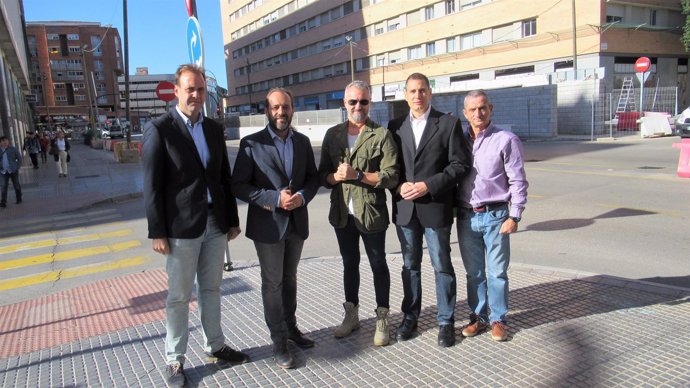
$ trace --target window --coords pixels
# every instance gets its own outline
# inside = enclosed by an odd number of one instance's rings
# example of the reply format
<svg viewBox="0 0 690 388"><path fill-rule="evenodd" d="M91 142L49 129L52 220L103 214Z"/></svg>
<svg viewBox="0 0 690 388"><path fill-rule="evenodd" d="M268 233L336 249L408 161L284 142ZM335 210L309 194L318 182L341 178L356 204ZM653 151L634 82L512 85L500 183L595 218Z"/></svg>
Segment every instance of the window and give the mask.
<svg viewBox="0 0 690 388"><path fill-rule="evenodd" d="M555 72L560 70L567 69L572 69L573 67L573 60L568 60L564 61L554 62L554 70Z"/></svg>
<svg viewBox="0 0 690 388"><path fill-rule="evenodd" d="M415 59L420 59L422 56L422 50L421 46L422 45L414 47L408 48L408 59L412 60Z"/></svg>
<svg viewBox="0 0 690 388"><path fill-rule="evenodd" d="M450 81L451 83L458 82L466 81L475 80L479 79L479 74L477 73L474 73L470 74L455 76L450 77Z"/></svg>
<svg viewBox="0 0 690 388"><path fill-rule="evenodd" d="M59 48L57 47L49 47L49 53L52 54L58 54L59 52Z"/></svg>
<svg viewBox="0 0 690 388"><path fill-rule="evenodd" d="M608 15L606 18L606 22L609 23L622 23L623 21L623 17L619 16L612 16Z"/></svg>
<svg viewBox="0 0 690 388"><path fill-rule="evenodd" d="M446 40L446 52L453 52L457 51L456 40L455 38L450 38Z"/></svg>
<svg viewBox="0 0 690 388"><path fill-rule="evenodd" d="M495 77L497 78L503 77L516 76L526 74L534 74L534 65L529 66L525 66L506 69L500 70L495 70Z"/></svg>
<svg viewBox="0 0 690 388"><path fill-rule="evenodd" d="M433 56L436 54L435 49L435 42L431 42L433 43L428 43L426 46L426 57Z"/></svg>
<svg viewBox="0 0 690 388"><path fill-rule="evenodd" d="M445 10L446 14L450 14L454 13L456 9L455 6L455 0L446 0L445 5Z"/></svg>
<svg viewBox="0 0 690 388"><path fill-rule="evenodd" d="M67 39L70 40L79 40L80 38L79 39L79 34L67 34Z"/></svg>
<svg viewBox="0 0 690 388"><path fill-rule="evenodd" d="M464 50L470 49L475 47L479 47L483 45L482 35L480 31L475 33L468 34L460 36L461 42L461 49Z"/></svg>
<svg viewBox="0 0 690 388"><path fill-rule="evenodd" d="M83 95L75 95L75 101L85 101L85 96Z"/></svg>
<svg viewBox="0 0 690 388"><path fill-rule="evenodd" d="M430 20L434 18L434 10L433 6L429 6L424 8L424 19L425 21Z"/></svg>
<svg viewBox="0 0 690 388"><path fill-rule="evenodd" d="M393 23L388 25L388 32L397 30L398 29L400 24L398 23Z"/></svg>
<svg viewBox="0 0 690 388"><path fill-rule="evenodd" d="M55 97L55 101L61 102L65 102L67 101L67 97L66 96L56 95Z"/></svg>
<svg viewBox="0 0 690 388"><path fill-rule="evenodd" d="M65 84L63 83L54 83L53 85L54 89L65 89Z"/></svg>
<svg viewBox="0 0 690 388"><path fill-rule="evenodd" d="M59 34L46 34L47 40L59 40Z"/></svg>
<svg viewBox="0 0 690 388"><path fill-rule="evenodd" d="M536 26L536 19L529 19L531 20L523 21L522 26L522 38L531 36L536 35L537 31Z"/></svg>
<svg viewBox="0 0 690 388"><path fill-rule="evenodd" d="M68 49L70 53L81 53L81 47L77 46L70 46Z"/></svg>
<svg viewBox="0 0 690 388"><path fill-rule="evenodd" d="M652 9L651 11L650 9L650 14L649 23L651 26L655 26L657 23L657 11Z"/></svg>

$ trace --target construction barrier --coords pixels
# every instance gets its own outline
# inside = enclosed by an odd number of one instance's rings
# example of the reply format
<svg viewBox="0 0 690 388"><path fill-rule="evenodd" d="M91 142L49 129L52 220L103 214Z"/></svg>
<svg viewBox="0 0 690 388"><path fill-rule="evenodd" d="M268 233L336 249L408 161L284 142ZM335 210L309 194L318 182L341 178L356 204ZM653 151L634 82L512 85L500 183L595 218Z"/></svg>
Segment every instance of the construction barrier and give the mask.
<svg viewBox="0 0 690 388"><path fill-rule="evenodd" d="M619 131L623 130L627 130L638 131L638 124L637 122L640 118L640 112L616 112L617 122L617 130Z"/></svg>
<svg viewBox="0 0 690 388"><path fill-rule="evenodd" d="M681 143L674 143L672 146L680 149L680 153L677 172L678 177L686 178L690 178L690 138L681 139Z"/></svg>

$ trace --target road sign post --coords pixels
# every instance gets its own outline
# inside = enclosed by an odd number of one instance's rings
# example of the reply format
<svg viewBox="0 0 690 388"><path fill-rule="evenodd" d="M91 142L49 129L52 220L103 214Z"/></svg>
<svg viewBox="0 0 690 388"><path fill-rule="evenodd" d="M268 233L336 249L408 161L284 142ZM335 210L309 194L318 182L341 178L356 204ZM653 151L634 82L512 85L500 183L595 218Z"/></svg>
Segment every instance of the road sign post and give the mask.
<svg viewBox="0 0 690 388"><path fill-rule="evenodd" d="M634 66L637 74L636 74L639 81L641 85L640 90L640 113L641 117L644 109L644 84L649 75L648 71L651 66L651 60L647 57L639 57L636 61Z"/></svg>
<svg viewBox="0 0 690 388"><path fill-rule="evenodd" d="M169 103L176 98L174 90L174 84L170 82L166 81L162 81L156 86L155 92L158 98L166 103L166 112L168 111Z"/></svg>

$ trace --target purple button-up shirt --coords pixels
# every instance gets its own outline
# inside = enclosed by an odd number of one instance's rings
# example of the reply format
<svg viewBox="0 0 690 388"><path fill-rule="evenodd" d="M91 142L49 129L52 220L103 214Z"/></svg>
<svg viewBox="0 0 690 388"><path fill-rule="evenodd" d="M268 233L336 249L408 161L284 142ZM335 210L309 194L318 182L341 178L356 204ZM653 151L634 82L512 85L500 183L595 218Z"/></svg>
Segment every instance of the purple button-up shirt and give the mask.
<svg viewBox="0 0 690 388"><path fill-rule="evenodd" d="M526 204L528 183L524 169L523 150L521 142L515 134L509 131L501 129L491 124L486 129L479 133L474 141L466 134L472 147L473 161L473 167L464 179L460 188L460 202L463 207L479 207L486 204L501 202L510 202L510 208L509 213L511 217L520 217Z"/></svg>

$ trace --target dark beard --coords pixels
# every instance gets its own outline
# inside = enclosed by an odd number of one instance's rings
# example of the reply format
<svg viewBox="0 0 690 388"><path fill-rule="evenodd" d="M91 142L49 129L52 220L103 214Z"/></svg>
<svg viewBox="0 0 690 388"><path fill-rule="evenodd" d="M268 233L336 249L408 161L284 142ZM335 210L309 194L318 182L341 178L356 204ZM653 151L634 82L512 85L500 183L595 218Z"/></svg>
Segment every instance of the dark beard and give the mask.
<svg viewBox="0 0 690 388"><path fill-rule="evenodd" d="M270 127L276 131L276 133L279 133L285 131L289 129L291 125L291 119L293 118L289 117L287 118L287 122L285 128L280 128L277 124L277 119L272 116L268 116L269 123Z"/></svg>

